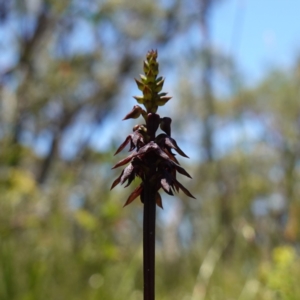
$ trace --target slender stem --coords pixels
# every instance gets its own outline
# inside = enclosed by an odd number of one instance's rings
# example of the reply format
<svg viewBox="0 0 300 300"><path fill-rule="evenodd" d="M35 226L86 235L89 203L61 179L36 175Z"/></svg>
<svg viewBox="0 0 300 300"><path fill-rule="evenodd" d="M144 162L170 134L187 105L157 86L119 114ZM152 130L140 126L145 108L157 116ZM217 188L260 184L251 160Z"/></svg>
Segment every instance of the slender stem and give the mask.
<svg viewBox="0 0 300 300"><path fill-rule="evenodd" d="M144 203L143 238L143 251L144 265L143 264L144 271L144 300L155 300L155 225L156 213L155 190L150 185L146 183L144 187Z"/></svg>

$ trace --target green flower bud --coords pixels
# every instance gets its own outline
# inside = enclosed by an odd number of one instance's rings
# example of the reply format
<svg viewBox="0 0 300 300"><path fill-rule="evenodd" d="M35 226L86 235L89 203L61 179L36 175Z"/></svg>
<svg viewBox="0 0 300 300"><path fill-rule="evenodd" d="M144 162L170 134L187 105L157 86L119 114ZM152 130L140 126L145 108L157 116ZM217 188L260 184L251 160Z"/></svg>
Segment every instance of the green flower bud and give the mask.
<svg viewBox="0 0 300 300"><path fill-rule="evenodd" d="M147 74L147 81L148 83L152 83L152 85L155 81L155 77L154 73L152 69L151 68Z"/></svg>
<svg viewBox="0 0 300 300"><path fill-rule="evenodd" d="M158 106L162 106L166 104L166 102L168 102L172 97L163 96L165 97L161 97L157 99L156 103Z"/></svg>
<svg viewBox="0 0 300 300"><path fill-rule="evenodd" d="M162 90L164 82L164 79L163 79L158 82L156 82L155 92L160 92Z"/></svg>
<svg viewBox="0 0 300 300"><path fill-rule="evenodd" d="M147 84L147 80L148 81L146 76L142 74L140 74L140 78L141 76L142 83Z"/></svg>
<svg viewBox="0 0 300 300"><path fill-rule="evenodd" d="M137 85L139 90L143 91L145 85L141 82L139 80L135 79Z"/></svg>
<svg viewBox="0 0 300 300"><path fill-rule="evenodd" d="M142 96L133 96L134 100L135 98L139 104L144 104L144 97Z"/></svg>
<svg viewBox="0 0 300 300"><path fill-rule="evenodd" d="M142 92L143 90L144 99L147 100L151 100L152 98L152 92L149 86L147 85L144 86Z"/></svg>
<svg viewBox="0 0 300 300"><path fill-rule="evenodd" d="M144 61L144 65L143 68L145 75L149 70L149 65L147 61Z"/></svg>

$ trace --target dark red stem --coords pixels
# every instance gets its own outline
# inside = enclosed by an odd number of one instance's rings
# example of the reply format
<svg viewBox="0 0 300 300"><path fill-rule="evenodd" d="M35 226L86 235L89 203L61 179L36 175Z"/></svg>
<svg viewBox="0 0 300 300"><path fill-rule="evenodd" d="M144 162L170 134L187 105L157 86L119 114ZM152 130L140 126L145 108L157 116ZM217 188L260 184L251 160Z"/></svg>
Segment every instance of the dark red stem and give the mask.
<svg viewBox="0 0 300 300"><path fill-rule="evenodd" d="M151 184L146 181L144 188L144 203L143 238L143 256L144 260L143 264L144 278L144 300L155 300L155 224L156 214L155 189L151 187Z"/></svg>

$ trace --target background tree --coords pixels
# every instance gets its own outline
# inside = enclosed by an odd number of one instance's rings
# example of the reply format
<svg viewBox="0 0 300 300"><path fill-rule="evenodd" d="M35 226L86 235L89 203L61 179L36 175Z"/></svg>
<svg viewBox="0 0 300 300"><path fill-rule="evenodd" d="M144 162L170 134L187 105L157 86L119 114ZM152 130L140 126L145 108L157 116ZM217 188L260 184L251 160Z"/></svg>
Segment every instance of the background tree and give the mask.
<svg viewBox="0 0 300 300"><path fill-rule="evenodd" d="M140 299L142 294L141 269L141 208L137 202L129 209L123 209L119 200L127 196L126 191L117 188L112 194L108 190L116 173L110 171L116 147L134 123L121 127L110 120L123 118L126 108L121 104L132 96L132 79L139 71L139 65L148 49L157 48L160 54L160 63L168 80L165 87L173 97L170 116L177 120L172 129L183 150L190 154L191 160L182 164L195 179L190 182L180 178L197 200L166 198L164 210L158 214L157 239L157 281L157 298L162 299L275 299L297 299L300 292L293 278L298 278L299 258L296 250L299 242L299 205L297 197L299 186L299 61L297 57L289 70L272 69L253 87L244 86L237 62L210 42L209 52L205 51L205 43L200 24L208 26L222 1L141 1L138 6L130 1L0 1L1 41L0 76L1 84L0 119L0 298L5 300L74 299ZM211 126L208 143L203 143L208 119ZM209 162L207 151L210 147L213 159ZM204 80L208 69L209 81ZM213 111L206 109L213 103ZM225 92L219 85L228 87ZM204 3L209 13L205 14Z"/></svg>

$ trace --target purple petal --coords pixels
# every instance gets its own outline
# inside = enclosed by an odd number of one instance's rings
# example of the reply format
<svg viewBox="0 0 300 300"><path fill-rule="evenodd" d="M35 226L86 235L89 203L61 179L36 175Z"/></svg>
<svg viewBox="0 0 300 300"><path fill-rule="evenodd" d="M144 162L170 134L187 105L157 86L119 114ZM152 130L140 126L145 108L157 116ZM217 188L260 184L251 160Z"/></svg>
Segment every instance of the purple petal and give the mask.
<svg viewBox="0 0 300 300"><path fill-rule="evenodd" d="M129 135L122 144L121 144L117 150L114 155L118 154L121 150L122 151L131 140L131 135Z"/></svg>
<svg viewBox="0 0 300 300"><path fill-rule="evenodd" d="M123 207L127 206L129 204L133 201L140 195L141 195L141 194L143 190L143 186L141 185L139 185L130 195L125 203Z"/></svg>
<svg viewBox="0 0 300 300"><path fill-rule="evenodd" d="M120 183L122 175L123 175L124 171L125 170L123 170L118 178L115 179L110 189L111 190L117 185Z"/></svg>
<svg viewBox="0 0 300 300"><path fill-rule="evenodd" d="M135 152L132 153L132 154L120 161L111 169L114 169L118 167L126 164L131 161L132 158L138 154Z"/></svg>
<svg viewBox="0 0 300 300"><path fill-rule="evenodd" d="M122 184L127 180L134 170L134 168L132 164L130 164L124 169L123 174L120 180L121 185Z"/></svg>

